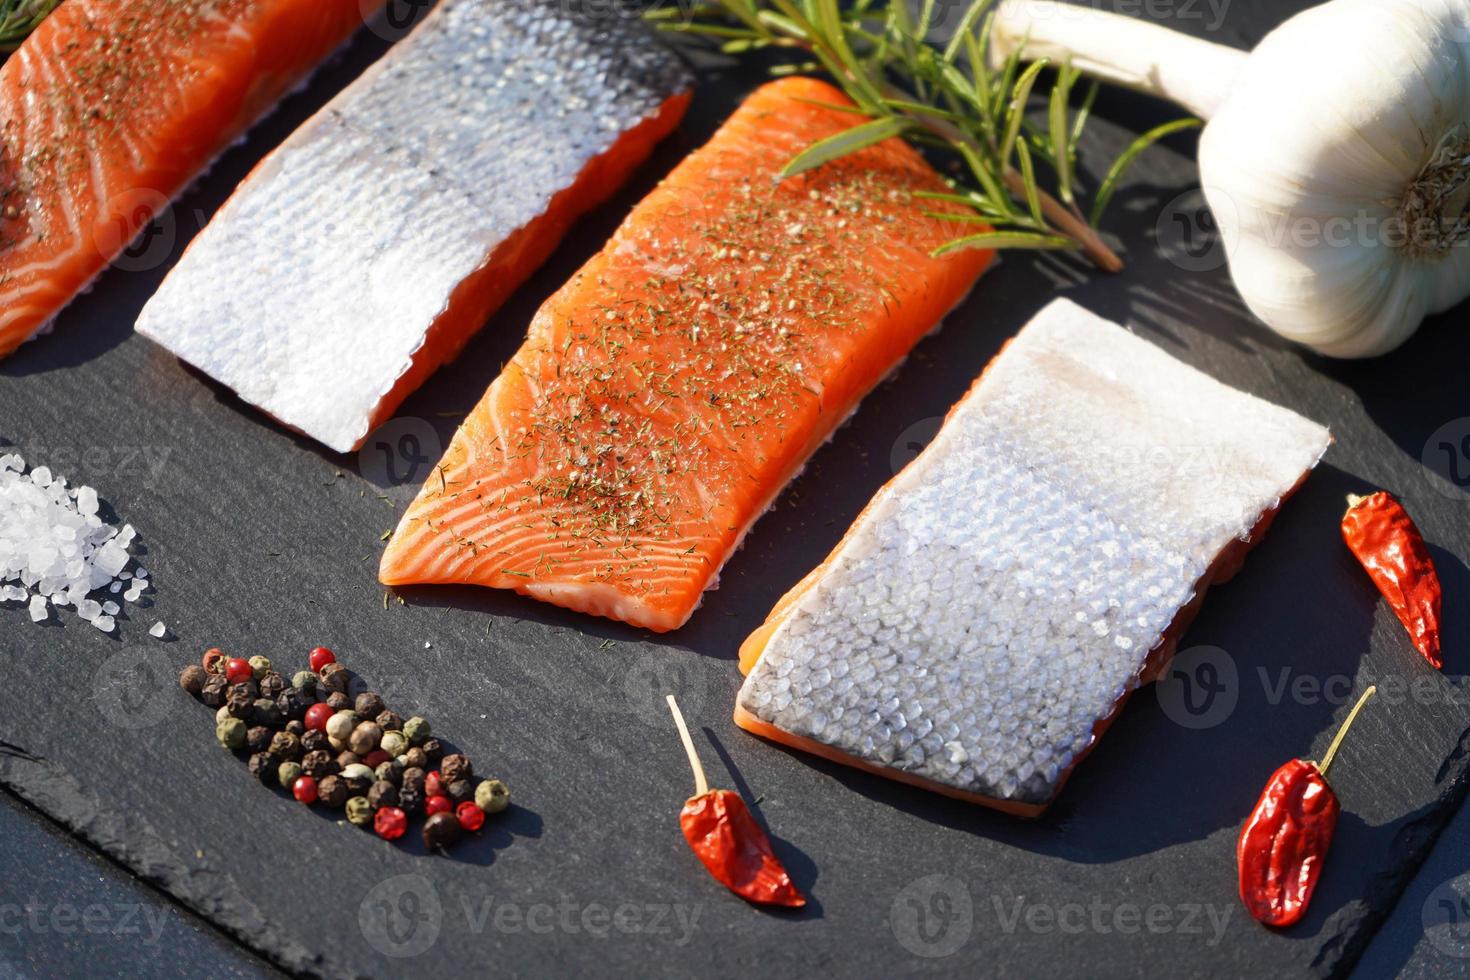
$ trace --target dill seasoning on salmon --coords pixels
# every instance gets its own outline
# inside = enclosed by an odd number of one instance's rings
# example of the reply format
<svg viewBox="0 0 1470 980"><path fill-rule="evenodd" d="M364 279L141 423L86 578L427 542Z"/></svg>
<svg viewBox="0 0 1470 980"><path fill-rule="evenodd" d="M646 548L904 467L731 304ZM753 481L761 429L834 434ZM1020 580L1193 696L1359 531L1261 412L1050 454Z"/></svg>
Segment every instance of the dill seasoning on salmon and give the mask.
<svg viewBox="0 0 1470 980"><path fill-rule="evenodd" d="M741 666L748 674L736 701L735 722L749 731L839 762L1020 815L1041 813L1135 688L1159 678L1209 587L1233 577L1280 507L1316 465L1332 441L1326 429L1288 410L1227 387L1068 300L1052 302L1004 348L950 415L933 443L874 498L827 561L793 588L741 650Z"/></svg>
<svg viewBox="0 0 1470 980"><path fill-rule="evenodd" d="M220 154L353 33L383 0L68 0L51 13L0 69L0 357L47 327L55 315L127 248L137 234Z"/></svg>
<svg viewBox="0 0 1470 980"><path fill-rule="evenodd" d="M542 307L525 342L459 430L439 467L404 516L381 561L383 584L466 583L509 589L549 602L663 632L684 625L753 522L864 396L967 294L992 257L979 250L932 255L962 229L956 220L919 214L915 194L945 190L939 175L906 143L892 139L789 180L777 179L785 165L808 144L851 128L850 118L842 94L820 81L794 77L769 84L750 96L707 145L690 156L634 210L609 243Z"/></svg>
<svg viewBox="0 0 1470 980"><path fill-rule="evenodd" d="M351 451L439 366L451 359L556 247L577 218L608 198L678 124L690 100L692 78L674 53L661 45L646 25L610 5L594 10L547 0L444 0L413 32L263 161L195 241L141 315L137 330L230 388L280 422L339 452Z"/></svg>

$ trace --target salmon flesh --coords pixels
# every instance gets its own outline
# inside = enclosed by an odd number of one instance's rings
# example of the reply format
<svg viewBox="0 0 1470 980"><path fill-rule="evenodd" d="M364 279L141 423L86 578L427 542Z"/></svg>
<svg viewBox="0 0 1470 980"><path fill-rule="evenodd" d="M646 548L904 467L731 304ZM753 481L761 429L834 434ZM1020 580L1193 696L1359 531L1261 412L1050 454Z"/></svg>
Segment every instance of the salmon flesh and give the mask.
<svg viewBox="0 0 1470 980"><path fill-rule="evenodd" d="M611 196L680 120L689 100L691 78L684 66L640 21L609 6L587 9L550 0L444 0L416 30L263 161L194 242L142 314L137 329L280 421L338 452L351 451L438 367L453 357L554 249L577 218Z"/></svg>
<svg viewBox="0 0 1470 980"><path fill-rule="evenodd" d="M737 697L736 722L753 732L863 769L1020 814L1036 815L1048 804L1131 691L1158 676L1209 586L1233 575L1276 511L1322 457L1331 440L1326 429L1293 413L1224 386L1068 300L1046 307L1003 351L951 413L934 442L878 494L827 561L788 594L741 650L746 679Z"/></svg>
<svg viewBox="0 0 1470 980"><path fill-rule="evenodd" d="M0 68L0 358L45 328L64 307L127 248L140 231L235 140L354 32L384 0L65 0Z"/></svg>
<svg viewBox="0 0 1470 980"><path fill-rule="evenodd" d="M566 607L665 632L685 623L745 533L786 483L880 379L965 296L992 256L977 250L932 257L935 248L975 227L924 215L949 206L915 198L916 192L946 189L936 173L906 144L895 139L790 180L777 177L800 151L855 124L838 90L815 80L792 78L769 84L749 97L706 146L689 156L630 216L608 244L538 311L524 344L456 434L445 457L408 510L383 556L379 577L385 584L466 583L509 589Z"/></svg>

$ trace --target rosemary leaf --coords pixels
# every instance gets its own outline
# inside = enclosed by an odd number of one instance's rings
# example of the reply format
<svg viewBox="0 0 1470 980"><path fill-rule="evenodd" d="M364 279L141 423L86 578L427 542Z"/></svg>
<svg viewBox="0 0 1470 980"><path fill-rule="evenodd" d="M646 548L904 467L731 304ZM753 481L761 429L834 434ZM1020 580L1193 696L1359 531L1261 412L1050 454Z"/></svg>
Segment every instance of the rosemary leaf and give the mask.
<svg viewBox="0 0 1470 980"><path fill-rule="evenodd" d="M832 161L905 133L912 125L908 120L897 117L885 117L865 123L817 142L798 155L782 172L782 179L789 178L814 169Z"/></svg>
<svg viewBox="0 0 1470 980"><path fill-rule="evenodd" d="M61 0L0 0L0 51L14 51L59 3Z"/></svg>
<svg viewBox="0 0 1470 980"><path fill-rule="evenodd" d="M1203 122L1198 119L1190 118L1173 121L1157 127L1139 137L1127 148L1110 169L1103 181L1094 200L1090 219L1094 227L1105 212L1121 179L1140 154L1163 138L1178 132L1202 126Z"/></svg>
<svg viewBox="0 0 1470 980"><path fill-rule="evenodd" d="M1079 246L1074 241L1060 236L1021 232L987 232L949 242L932 253L935 258L964 249L1020 249L1059 250L1074 249Z"/></svg>

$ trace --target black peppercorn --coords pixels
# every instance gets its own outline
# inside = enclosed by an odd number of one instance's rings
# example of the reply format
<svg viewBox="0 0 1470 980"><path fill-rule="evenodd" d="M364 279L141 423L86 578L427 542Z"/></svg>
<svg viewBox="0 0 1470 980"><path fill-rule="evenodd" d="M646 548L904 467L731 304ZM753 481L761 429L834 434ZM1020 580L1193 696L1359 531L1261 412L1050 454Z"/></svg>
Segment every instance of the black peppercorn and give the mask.
<svg viewBox="0 0 1470 980"><path fill-rule="evenodd" d="M210 676L203 686L200 696L201 701L210 708L219 708L225 704L229 685L227 679L221 674L215 674Z"/></svg>
<svg viewBox="0 0 1470 980"><path fill-rule="evenodd" d="M363 692L357 696L354 706L360 718L373 719L387 710L382 698L374 692Z"/></svg>
<svg viewBox="0 0 1470 980"><path fill-rule="evenodd" d="M425 846L431 849L448 847L460 840L463 834L462 829L456 816L451 813L441 812L431 815L425 822L422 833Z"/></svg>
<svg viewBox="0 0 1470 980"><path fill-rule="evenodd" d="M326 689L335 693L344 693L348 690L349 682L349 676L345 667L337 662L325 666L319 673L321 683Z"/></svg>
<svg viewBox="0 0 1470 980"><path fill-rule="evenodd" d="M233 687L239 687L248 692L249 697L252 701L259 697L259 688L257 683L252 679L247 679L233 685Z"/></svg>
<svg viewBox="0 0 1470 980"><path fill-rule="evenodd" d="M261 725L277 730L284 722L284 717L275 700L263 697L253 701L252 714L252 720Z"/></svg>
<svg viewBox="0 0 1470 980"><path fill-rule="evenodd" d="M319 751L325 752L330 748L329 739L323 730L311 729L301 735L303 751L308 753Z"/></svg>
<svg viewBox="0 0 1470 980"><path fill-rule="evenodd" d="M386 781L377 781L371 787L367 795L369 801L375 809L385 806L397 806L399 802L399 793L398 788Z"/></svg>
<svg viewBox="0 0 1470 980"><path fill-rule="evenodd" d="M422 748L417 746L409 749L405 754L405 762L407 767L421 770L427 772L430 764L427 755Z"/></svg>
<svg viewBox="0 0 1470 980"><path fill-rule="evenodd" d="M336 711L340 711L349 709L351 705L350 700L345 693L334 691L326 697L326 703Z"/></svg>
<svg viewBox="0 0 1470 980"><path fill-rule="evenodd" d="M441 763L445 755L444 749L442 744L438 739L430 738L422 744L422 748L431 767L438 767Z"/></svg>
<svg viewBox="0 0 1470 980"><path fill-rule="evenodd" d="M450 784L463 780L469 780L473 778L472 765L468 757L462 754L454 754L443 757L439 767L443 781Z"/></svg>
<svg viewBox="0 0 1470 980"><path fill-rule="evenodd" d="M271 730L264 726L254 726L247 729L247 746L252 753L264 752L269 748L273 734Z"/></svg>
<svg viewBox="0 0 1470 980"><path fill-rule="evenodd" d="M423 789L406 784L399 787L399 801L398 805L408 816L416 816L422 812L425 800Z"/></svg>
<svg viewBox="0 0 1470 980"><path fill-rule="evenodd" d="M254 702L253 692L243 684L236 684L229 688L225 701L225 705L228 709L231 716L244 720L250 717Z"/></svg>
<svg viewBox="0 0 1470 980"><path fill-rule="evenodd" d="M299 760L302 754L300 741L293 733L283 731L277 733L272 737L268 751L276 758L283 761L287 760L294 761Z"/></svg>
<svg viewBox="0 0 1470 980"><path fill-rule="evenodd" d="M336 760L339 766L344 768L349 765L361 763L361 758L350 750L345 750L336 755Z"/></svg>
<svg viewBox="0 0 1470 980"><path fill-rule="evenodd" d="M299 739L306 734L306 729L303 721L299 720L291 720L286 723L283 730L295 736Z"/></svg>
<svg viewBox="0 0 1470 980"><path fill-rule="evenodd" d="M335 775L338 770L338 765L327 752L318 750L306 752L301 761L303 771L308 775L319 780L327 776Z"/></svg>
<svg viewBox="0 0 1470 980"><path fill-rule="evenodd" d="M456 805L474 800L475 787L473 782L468 779L462 779L448 784L447 793L452 802Z"/></svg>
<svg viewBox="0 0 1470 980"><path fill-rule="evenodd" d="M384 731L401 731L405 722L400 715L392 711L384 711L374 719Z"/></svg>
<svg viewBox="0 0 1470 980"><path fill-rule="evenodd" d="M182 688L195 698L199 698L205 685L209 679L207 672L199 664L194 664L187 667L181 672L179 682Z"/></svg>
<svg viewBox="0 0 1470 980"><path fill-rule="evenodd" d="M400 784L403 787L410 787L421 792L424 788L425 781L427 774L424 769L410 766L404 770Z"/></svg>
<svg viewBox="0 0 1470 980"><path fill-rule="evenodd" d="M317 790L317 798L320 803L331 808L339 808L344 805L349 795L349 789L346 782L336 775L329 775L319 780Z"/></svg>
<svg viewBox="0 0 1470 980"><path fill-rule="evenodd" d="M299 720L303 718L306 710L314 701L304 692L297 688L287 688L276 697L276 704L284 717L291 720Z"/></svg>
<svg viewBox="0 0 1470 980"><path fill-rule="evenodd" d="M277 777L278 761L266 752L256 752L248 759L248 768L251 775L264 784L268 784Z"/></svg>
<svg viewBox="0 0 1470 980"><path fill-rule="evenodd" d="M280 674L271 672L259 681L260 696L276 700L287 688L287 682Z"/></svg>

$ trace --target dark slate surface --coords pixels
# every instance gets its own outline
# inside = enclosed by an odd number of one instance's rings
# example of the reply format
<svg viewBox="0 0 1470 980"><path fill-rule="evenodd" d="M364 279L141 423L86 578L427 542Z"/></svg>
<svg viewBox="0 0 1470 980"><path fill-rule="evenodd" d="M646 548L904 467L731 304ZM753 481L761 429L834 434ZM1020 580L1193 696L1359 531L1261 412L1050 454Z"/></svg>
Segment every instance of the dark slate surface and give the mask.
<svg viewBox="0 0 1470 980"><path fill-rule="evenodd" d="M1145 157L1110 218L1130 265L1122 276L1100 277L1070 258L1011 256L860 411L755 530L689 628L663 639L506 595L463 589L408 589L386 609L373 573L380 541L411 493L380 453L337 458L277 429L131 332L132 320L201 214L209 215L254 161L382 47L368 39L226 158L178 207L131 269L114 271L63 317L57 331L0 365L0 436L38 461L99 488L115 512L139 527L159 593L110 639L77 622L33 628L19 608L0 611L0 778L24 798L285 968L330 974L611 971L646 975L856 973L1327 975L1347 970L1385 916L1465 791L1470 615L1449 604L1446 677L1426 669L1340 544L1336 526L1345 493L1383 485L1399 492L1425 528L1452 596L1470 589L1470 492L1454 483L1470 410L1461 375L1470 340L1444 317L1395 355L1370 364L1334 364L1292 349L1249 320L1209 244L1187 140ZM1224 685L1200 716L1185 710L1183 681L1136 697L1045 819L1028 824L787 752L737 731L730 722L736 646L784 590L826 553L865 501L933 432L934 424L1011 332L1058 292L1116 319L1210 374L1332 425L1339 442L1237 580L1213 594L1186 640L1192 679ZM210 715L175 686L176 670L213 644L295 665L315 643L327 643L400 710L426 712L445 736L512 784L518 806L449 859L388 845L259 787L212 743ZM1333 772L1345 809L1332 861L1306 922L1280 935L1255 927L1234 899L1233 837L1267 774L1288 756L1321 753L1356 684L1384 685ZM471 347L409 402L386 442L431 456L512 350L535 307L605 238L638 195L709 133L756 78L712 68L689 123L617 202L600 212ZM792 916L749 909L711 883L683 847L673 817L691 781L659 696L677 691L715 779L752 799L812 906ZM1085 155L1093 168L1167 111L1141 98L1108 96ZM1236 2L1215 37L1238 43L1261 33L1286 5ZM155 642L145 631L161 617L178 640Z"/></svg>

